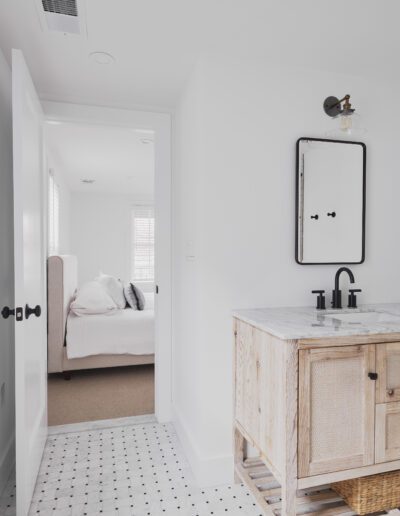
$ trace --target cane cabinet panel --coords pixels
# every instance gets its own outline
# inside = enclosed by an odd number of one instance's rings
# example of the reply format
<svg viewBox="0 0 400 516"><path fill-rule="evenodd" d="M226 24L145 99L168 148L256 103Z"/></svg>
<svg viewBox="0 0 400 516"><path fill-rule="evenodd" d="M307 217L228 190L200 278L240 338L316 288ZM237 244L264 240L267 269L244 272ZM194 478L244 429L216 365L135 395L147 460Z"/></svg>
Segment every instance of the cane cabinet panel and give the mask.
<svg viewBox="0 0 400 516"><path fill-rule="evenodd" d="M374 464L374 457L375 382L369 378L368 373L375 370L375 345L362 345L320 349L300 350L299 362L299 457L298 468L300 477L315 475Z"/></svg>

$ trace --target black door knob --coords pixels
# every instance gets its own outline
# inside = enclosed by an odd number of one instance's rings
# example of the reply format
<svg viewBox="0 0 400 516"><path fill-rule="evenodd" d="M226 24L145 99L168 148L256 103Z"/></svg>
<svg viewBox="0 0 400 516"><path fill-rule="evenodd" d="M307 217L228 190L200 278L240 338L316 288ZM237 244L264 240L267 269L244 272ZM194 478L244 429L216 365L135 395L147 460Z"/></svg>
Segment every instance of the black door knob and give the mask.
<svg viewBox="0 0 400 516"><path fill-rule="evenodd" d="M1 314L4 319L6 319L11 316L14 316L15 314L15 309L11 309L7 306L6 306L2 309Z"/></svg>
<svg viewBox="0 0 400 516"><path fill-rule="evenodd" d="M31 315L35 315L36 317L40 317L41 313L41 309L40 305L36 305L34 308L30 308L28 304L26 304L25 307L25 317L27 320L30 316Z"/></svg>

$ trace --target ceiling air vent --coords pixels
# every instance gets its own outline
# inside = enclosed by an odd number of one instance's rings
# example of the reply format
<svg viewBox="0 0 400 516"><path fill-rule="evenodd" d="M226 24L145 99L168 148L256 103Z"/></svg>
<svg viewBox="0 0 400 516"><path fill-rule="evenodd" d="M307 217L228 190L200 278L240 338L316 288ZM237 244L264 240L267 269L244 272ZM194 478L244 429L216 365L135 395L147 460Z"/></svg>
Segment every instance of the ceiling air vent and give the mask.
<svg viewBox="0 0 400 516"><path fill-rule="evenodd" d="M78 15L77 0L41 0L48 29L61 32L79 34L80 32L80 28Z"/></svg>
<svg viewBox="0 0 400 516"><path fill-rule="evenodd" d="M70 16L78 16L77 6L76 4L76 0L42 0L43 9L47 12L52 13L60 14Z"/></svg>

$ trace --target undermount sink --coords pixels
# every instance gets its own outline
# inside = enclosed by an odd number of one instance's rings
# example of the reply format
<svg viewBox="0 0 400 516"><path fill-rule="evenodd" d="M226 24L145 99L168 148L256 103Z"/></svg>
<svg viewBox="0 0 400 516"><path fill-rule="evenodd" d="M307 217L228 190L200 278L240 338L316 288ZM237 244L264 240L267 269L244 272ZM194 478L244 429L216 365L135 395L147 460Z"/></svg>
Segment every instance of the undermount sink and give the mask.
<svg viewBox="0 0 400 516"><path fill-rule="evenodd" d="M342 313L334 314L328 314L324 317L340 321L344 323L353 324L372 324L376 323L380 324L389 323L396 323L400 324L400 317L388 313L382 312L376 312L371 311L371 312Z"/></svg>

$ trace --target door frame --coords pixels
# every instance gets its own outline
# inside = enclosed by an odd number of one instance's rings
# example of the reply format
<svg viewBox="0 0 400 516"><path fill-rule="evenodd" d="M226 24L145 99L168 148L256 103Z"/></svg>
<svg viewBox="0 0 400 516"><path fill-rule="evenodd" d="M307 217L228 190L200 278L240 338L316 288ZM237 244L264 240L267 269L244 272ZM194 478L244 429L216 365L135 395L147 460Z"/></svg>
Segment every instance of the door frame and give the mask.
<svg viewBox="0 0 400 516"><path fill-rule="evenodd" d="M155 169L154 194L156 239L155 240L155 280L160 289L155 301L156 319L155 348L155 414L158 422L167 422L172 420L172 335L171 320L172 316L171 275L171 242L172 238L171 221L171 115L167 113L161 113L132 110L46 101L42 101L43 108L46 122L57 122L126 127L154 131L154 153Z"/></svg>

